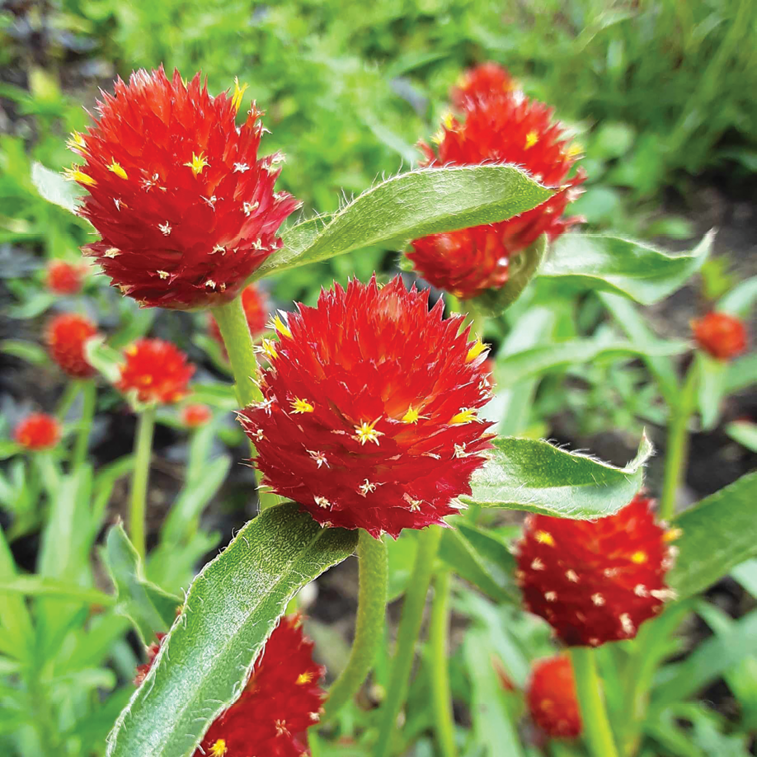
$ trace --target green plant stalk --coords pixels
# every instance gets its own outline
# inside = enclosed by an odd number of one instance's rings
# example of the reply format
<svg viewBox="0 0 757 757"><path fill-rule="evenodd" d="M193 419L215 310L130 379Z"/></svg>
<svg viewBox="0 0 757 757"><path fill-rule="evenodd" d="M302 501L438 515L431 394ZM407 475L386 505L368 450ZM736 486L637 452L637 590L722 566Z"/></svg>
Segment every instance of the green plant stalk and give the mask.
<svg viewBox="0 0 757 757"><path fill-rule="evenodd" d="M360 529L358 542L359 594L355 638L346 667L332 685L325 706L324 722L330 719L349 701L355 696L373 667L377 651L383 637L382 630L384 624L387 599L388 573L387 548L382 540L373 538L367 531Z"/></svg>
<svg viewBox="0 0 757 757"><path fill-rule="evenodd" d="M601 689L601 685L597 670L596 659L593 649L585 647L571 647L570 652L583 726L584 737L592 757L618 757L618 753L614 740Z"/></svg>
<svg viewBox="0 0 757 757"><path fill-rule="evenodd" d="M76 469L86 461L87 455L89 438L95 413L96 403L96 386L94 380L89 379L80 382L82 398L83 401L78 433L75 444L72 461L73 468Z"/></svg>
<svg viewBox="0 0 757 757"><path fill-rule="evenodd" d="M694 409L698 374L697 363L693 362L688 371L683 383L682 389L676 404L670 408L671 415L668 431L664 475L659 514L661 520L668 521L675 515L676 496L684 475L687 463L689 440L688 426Z"/></svg>
<svg viewBox="0 0 757 757"><path fill-rule="evenodd" d="M76 381L68 381L60 399L57 410L57 416L59 420L63 421L67 415L80 388L81 383Z"/></svg>
<svg viewBox="0 0 757 757"><path fill-rule="evenodd" d="M434 562L443 530L438 526L431 526L418 535L418 549L413 570L405 596L398 632L396 650L392 663L388 689L382 708L379 725L379 734L373 757L386 757L390 754L391 740L395 730L397 718L405 699L408 682L412 667L416 644L421 627L426 598L432 575Z"/></svg>
<svg viewBox="0 0 757 757"><path fill-rule="evenodd" d="M131 483L131 490L129 524L130 538L140 557L144 560L146 553L146 532L145 528L146 512L146 504L156 408L150 407L139 414L135 441L134 456L135 460Z"/></svg>
<svg viewBox="0 0 757 757"><path fill-rule="evenodd" d="M456 757L457 753L454 730L454 721L448 663L448 651L450 613L449 609L451 576L450 571L446 570L439 573L435 580L429 632L430 660L430 672L435 732L439 754L443 757Z"/></svg>

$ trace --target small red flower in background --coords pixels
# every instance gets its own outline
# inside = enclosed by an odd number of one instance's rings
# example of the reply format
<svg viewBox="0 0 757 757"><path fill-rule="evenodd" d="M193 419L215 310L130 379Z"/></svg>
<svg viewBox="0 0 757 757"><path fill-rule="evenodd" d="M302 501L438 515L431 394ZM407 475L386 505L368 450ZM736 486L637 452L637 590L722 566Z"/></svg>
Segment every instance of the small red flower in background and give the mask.
<svg viewBox="0 0 757 757"><path fill-rule="evenodd" d="M551 198L537 207L507 221L424 237L412 242L413 251L407 254L416 269L430 283L463 299L476 297L488 289L499 289L508 282L510 258L528 247L544 233L553 240L582 219L562 217L567 205L579 195L578 187L586 178L580 170L574 178L566 178L580 153L566 141L562 127L552 119L552 109L537 101L531 101L520 92L510 91L497 84L496 89L485 95L480 83L491 80L491 76L472 75L474 83L458 99L463 111L463 121L449 115L435 141L439 144L437 150L422 142L421 146L427 157L426 165L514 164L523 168L535 179L557 191Z"/></svg>
<svg viewBox="0 0 757 757"><path fill-rule="evenodd" d="M17 425L14 432L14 438L16 442L28 450L37 451L50 449L58 443L61 435L61 426L55 417L42 413L32 413Z"/></svg>
<svg viewBox="0 0 757 757"><path fill-rule="evenodd" d="M132 74L128 85L117 79L114 97L106 93L97 108L100 116L86 134L75 134L69 145L85 162L72 168L67 175L89 191L80 214L90 220L103 239L84 248L87 254L96 258L117 288L143 305L177 309L198 309L220 304L235 298L252 272L282 243L276 234L281 223L298 207L298 202L285 192L273 192L283 158L279 153L258 160L258 147L265 128L257 122L262 114L253 104L243 125L238 129L235 122L243 91L237 87L233 98L224 93L212 98L198 75L186 86L177 70L169 81L162 68L151 72L141 70Z"/></svg>
<svg viewBox="0 0 757 757"><path fill-rule="evenodd" d="M489 400L489 385L482 367L486 356L483 344L469 341L468 332L459 333L463 317L443 318L441 301L429 312L428 292L408 291L399 276L381 289L374 279L367 285L352 280L346 290L337 285L333 290L323 291L315 308L298 305L298 312L276 325L280 341L264 340L260 349L274 366L262 374L263 401L240 412L240 421L257 448L256 465L263 475L263 482L279 494L301 504L320 524L365 529L378 538L384 531L396 537L403 528L423 528L457 511L453 498L470 492L469 477L485 461L481 453L488 448L487 424L480 422L475 412Z"/></svg>
<svg viewBox="0 0 757 757"><path fill-rule="evenodd" d="M665 585L665 576L675 550L666 543L677 535L672 531L666 532L655 523L649 500L638 494L630 504L614 515L594 521L572 520L539 515L528 518L522 539L518 546L518 580L528 610L546 619L566 645L595 646L611 641L634 638L641 623L657 614L672 593Z"/></svg>
<svg viewBox="0 0 757 757"><path fill-rule="evenodd" d="M98 333L94 324L84 316L72 313L57 315L49 321L46 330L46 339L50 356L66 374L73 378L87 378L93 376L96 371L88 362L85 355L85 343Z"/></svg>
<svg viewBox="0 0 757 757"><path fill-rule="evenodd" d="M719 360L728 360L746 351L747 337L745 324L737 318L728 314L711 311L700 319L692 320L692 327L698 347L713 357Z"/></svg>
<svg viewBox="0 0 757 757"><path fill-rule="evenodd" d="M517 89L516 83L507 70L503 67L493 62L486 62L467 70L461 77L457 85L451 92L451 98L454 105L458 110L463 110L469 100L481 97L490 97L497 94L510 93Z"/></svg>
<svg viewBox="0 0 757 757"><path fill-rule="evenodd" d="M212 412L209 407L203 404L191 404L185 406L182 410L182 420L185 425L190 428L196 428L205 425L212 417Z"/></svg>
<svg viewBox="0 0 757 757"><path fill-rule="evenodd" d="M283 617L269 639L241 696L212 724L193 757L245 757L250 754L268 757L298 757L309 753L304 745L306 729L318 722L324 693L319 685L325 671L312 660L314 644L303 634L301 617L297 614ZM148 649L149 663L139 666L135 682L138 686L145 678L159 649L159 644L152 644Z"/></svg>
<svg viewBox="0 0 757 757"><path fill-rule="evenodd" d="M140 339L124 351L125 362L121 367L121 378L117 385L118 389L125 394L134 393L139 401L144 403L151 402L167 404L176 402L187 395L189 381L195 370L194 366L188 363L186 355L173 344L159 339Z"/></svg>
<svg viewBox="0 0 757 757"><path fill-rule="evenodd" d="M268 299L264 291L253 284L244 289L241 296L242 305L253 340L265 332L269 309ZM221 333L217 323L212 314L208 314L208 328L210 336L223 347L225 352L225 347Z"/></svg>
<svg viewBox="0 0 757 757"><path fill-rule="evenodd" d="M76 294L81 291L86 270L86 267L81 265L68 263L61 260L53 260L48 264L46 272L46 280L47 288L53 293L59 295L71 295Z"/></svg>
<svg viewBox="0 0 757 757"><path fill-rule="evenodd" d="M572 666L569 657L563 654L535 662L526 696L532 719L550 738L560 738L569 739L578 737L583 729Z"/></svg>

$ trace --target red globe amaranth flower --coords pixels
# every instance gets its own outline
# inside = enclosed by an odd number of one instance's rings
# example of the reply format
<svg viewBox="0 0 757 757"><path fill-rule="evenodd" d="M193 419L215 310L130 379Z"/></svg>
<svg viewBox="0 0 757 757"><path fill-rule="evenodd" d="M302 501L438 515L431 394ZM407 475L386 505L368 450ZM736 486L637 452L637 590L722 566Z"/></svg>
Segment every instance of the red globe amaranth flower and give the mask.
<svg viewBox="0 0 757 757"><path fill-rule="evenodd" d="M61 436L61 426L55 417L42 413L32 413L17 425L14 432L14 438L16 442L28 450L37 451L51 449L57 444Z"/></svg>
<svg viewBox="0 0 757 757"><path fill-rule="evenodd" d="M244 289L241 296L242 305L253 340L265 332L269 309L268 299L264 291L252 284ZM224 354L226 354L222 335L219 327L213 315L208 313L208 328L210 336L224 348Z"/></svg>
<svg viewBox="0 0 757 757"><path fill-rule="evenodd" d="M614 515L593 521L573 520L538 515L528 518L522 539L519 544L517 577L528 610L546 619L563 642L575 646L595 646L611 641L634 638L640 624L660 611L665 600L674 594L665 587L665 573L672 563L673 549L666 543L677 534L666 531L656 524L650 508L651 501L638 494L630 504Z"/></svg>
<svg viewBox="0 0 757 757"><path fill-rule="evenodd" d="M279 342L264 339L260 351L268 355L273 367L262 374L263 401L240 412L240 421L257 448L256 464L265 482L278 494L300 503L320 524L363 529L377 537L386 532L395 537L405 528L418 528L437 523L460 507L452 502L456 496L470 493L470 475L485 462L481 453L489 447L488 425L479 421L475 411L489 400L489 386L481 366L487 356L483 344L468 341L469 329L459 334L463 319L460 315L444 320L441 301L429 312L427 292L407 291L399 276L380 289L374 278L368 285L351 280L346 291L337 285L333 290L323 291L315 308L299 305L286 324L277 321Z"/></svg>
<svg viewBox="0 0 757 757"><path fill-rule="evenodd" d="M190 428L196 428L204 425L209 422L212 417L212 412L209 407L203 404L191 404L185 406L182 410L182 420L185 425Z"/></svg>
<svg viewBox="0 0 757 757"><path fill-rule="evenodd" d="M525 249L545 233L551 240L582 219L562 217L566 206L580 194L578 187L586 178L581 170L572 179L567 177L579 154L576 148L570 146L560 125L552 120L553 110L538 101L531 101L520 92L505 91L500 87L486 95L476 85L460 101L463 107L463 122L450 115L435 140L439 144L436 153L428 144L420 143L427 158L426 165L475 165L486 163L519 165L546 186L557 190L551 198L537 207L507 221L428 236L411 242L413 249L408 255L418 272L433 285L446 290L463 299L475 298L488 289L499 289L508 282L510 258Z"/></svg>
<svg viewBox="0 0 757 757"><path fill-rule="evenodd" d="M85 355L85 343L98 333L94 324L86 317L72 313L56 315L49 321L46 331L46 339L50 356L66 374L73 378L87 378L93 376L96 371L88 362Z"/></svg>
<svg viewBox="0 0 757 757"><path fill-rule="evenodd" d="M249 277L282 242L275 234L284 219L300 205L287 192L273 192L283 158L279 153L258 160L258 147L265 128L257 122L262 114L253 104L243 125L238 129L234 121L244 93L237 85L235 95L210 96L198 73L186 86L177 70L169 81L162 68L155 71L138 70L127 83L116 79L114 96L105 93L97 108L99 117L85 135L75 134L69 145L85 162L69 170L68 176L89 190L80 214L90 220L103 239L85 247L86 254L96 258L117 288L143 305L186 310L219 305L236 297Z"/></svg>
<svg viewBox="0 0 757 757"><path fill-rule="evenodd" d="M159 339L140 339L124 351L125 362L121 367L121 378L116 387L125 394L133 393L139 401L144 403L151 402L162 404L174 403L183 398L188 392L188 383L195 370L194 366L188 363L186 355L173 344Z"/></svg>
<svg viewBox="0 0 757 757"><path fill-rule="evenodd" d="M578 737L582 730L582 724L571 660L567 655L563 654L535 662L526 696L528 706L533 720L550 738L570 739Z"/></svg>
<svg viewBox="0 0 757 757"><path fill-rule="evenodd" d="M318 722L324 693L319 684L325 671L312 660L313 642L304 636L300 615L291 615L283 618L269 639L241 696L212 724L193 757L246 757L251 754L269 757L298 757L309 753L305 746L305 733L308 728ZM148 650L149 663L139 666L135 683L140 684L146 676L159 649L159 644L152 644Z"/></svg>
<svg viewBox="0 0 757 757"><path fill-rule="evenodd" d="M60 260L53 260L48 264L46 272L46 282L48 290L57 295L71 295L76 294L81 291L86 270L84 266L77 264L73 264Z"/></svg>
<svg viewBox="0 0 757 757"><path fill-rule="evenodd" d="M493 62L486 62L467 70L461 77L457 85L451 91L452 102L456 108L460 110L464 109L468 100L480 97L491 97L492 95L510 93L517 89L517 84L505 68Z"/></svg>
<svg viewBox="0 0 757 757"><path fill-rule="evenodd" d="M737 318L728 314L711 311L700 319L692 320L692 327L698 347L713 357L719 360L728 360L746 351L747 337L745 324Z"/></svg>

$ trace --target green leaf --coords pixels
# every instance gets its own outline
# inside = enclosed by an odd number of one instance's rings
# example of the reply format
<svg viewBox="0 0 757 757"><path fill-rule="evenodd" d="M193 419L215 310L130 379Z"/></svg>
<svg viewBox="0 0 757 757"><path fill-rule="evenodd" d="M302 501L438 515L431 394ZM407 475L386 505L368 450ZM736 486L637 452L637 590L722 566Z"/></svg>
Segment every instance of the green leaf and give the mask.
<svg viewBox="0 0 757 757"><path fill-rule="evenodd" d="M118 523L109 530L102 555L117 593L117 611L131 620L146 646L152 642L156 633L168 631L175 618L177 609L181 603L180 599L163 591L144 577L141 561L137 552L126 535L122 525Z"/></svg>
<svg viewBox="0 0 757 757"><path fill-rule="evenodd" d="M753 452L757 452L757 424L747 421L734 421L726 426L725 430L729 437L748 449Z"/></svg>
<svg viewBox="0 0 757 757"><path fill-rule="evenodd" d="M40 163L36 162L32 165L31 177L32 181L38 192L44 199L72 213L77 215L77 199L84 194L76 183L68 181L60 174L47 168Z"/></svg>
<svg viewBox="0 0 757 757"><path fill-rule="evenodd" d="M559 369L603 359L624 359L622 358L681 354L688 348L687 343L676 341L650 343L643 348L628 342L604 342L593 339L576 339L573 340L535 347L497 359L495 367L495 379L498 386L510 386L529 377Z"/></svg>
<svg viewBox="0 0 757 757"><path fill-rule="evenodd" d="M301 587L354 552L358 532L332 528L323 529L293 502L268 508L240 531L223 553L205 567L190 587L182 613L171 629L143 685L134 694L109 736L107 754L111 757L185 757L191 754L212 722L238 697L260 652L290 600Z"/></svg>
<svg viewBox="0 0 757 757"><path fill-rule="evenodd" d="M676 544L680 552L674 567L668 575L668 584L683 598L703 591L723 576L728 574L733 567L757 555L757 520L755 506L757 502L757 472L743 476L729 486L706 498L694 507L681 513L673 522L674 526L682 529L682 536Z"/></svg>
<svg viewBox="0 0 757 757"><path fill-rule="evenodd" d="M97 336L89 339L85 344L85 353L87 361L109 382L113 384L117 383L120 379L121 371L121 366L124 361L123 355L118 351L108 346L103 336Z"/></svg>
<svg viewBox="0 0 757 757"><path fill-rule="evenodd" d="M577 519L593 519L612 515L630 502L642 486L644 465L652 453L652 446L645 435L641 441L636 458L624 468L618 468L583 454L567 452L544 441L507 437L493 440L494 449L485 465L474 473L471 483L473 494L459 498L465 502L482 506L521 510L553 516Z"/></svg>
<svg viewBox="0 0 757 757"><path fill-rule="evenodd" d="M740 318L747 318L757 299L757 277L752 277L742 281L729 292L720 299L716 308L717 311L727 313Z"/></svg>
<svg viewBox="0 0 757 757"><path fill-rule="evenodd" d="M538 275L567 282L574 282L586 288L624 295L644 305L652 304L668 296L679 288L698 270L709 254L714 236L710 231L690 253L672 255L640 242L602 235L565 234L553 242L551 250Z"/></svg>
<svg viewBox="0 0 757 757"><path fill-rule="evenodd" d="M696 356L699 379L697 395L697 401L703 430L710 430L716 426L720 415L720 407L725 394L725 383L728 366L726 362L717 360L699 351Z"/></svg>
<svg viewBox="0 0 757 757"><path fill-rule="evenodd" d="M420 169L390 178L369 189L327 219L314 218L289 228L282 235L284 247L270 256L256 273L254 279L324 260L358 249L380 244L389 248L401 248L409 241L423 236L505 220L537 206L547 200L554 193L537 183L516 167L503 165L486 165Z"/></svg>
<svg viewBox="0 0 757 757"><path fill-rule="evenodd" d="M22 359L34 365L44 365L50 361L45 350L36 343L20 340L7 339L0 342L0 352L6 353Z"/></svg>
<svg viewBox="0 0 757 757"><path fill-rule="evenodd" d="M110 606L114 604L113 597L97 589L78 586L67 581L61 581L36 575L17 576L9 581L0 581L0 594L17 594L25 596L45 596L69 600L94 605Z"/></svg>

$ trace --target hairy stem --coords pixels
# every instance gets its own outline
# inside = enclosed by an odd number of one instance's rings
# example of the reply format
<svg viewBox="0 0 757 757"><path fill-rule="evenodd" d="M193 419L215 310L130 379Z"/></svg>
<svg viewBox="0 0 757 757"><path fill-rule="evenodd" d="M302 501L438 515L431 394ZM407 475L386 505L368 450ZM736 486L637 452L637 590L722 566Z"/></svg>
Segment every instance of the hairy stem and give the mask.
<svg viewBox="0 0 757 757"><path fill-rule="evenodd" d="M73 469L77 468L86 461L88 448L89 438L95 413L96 403L96 386L94 380L88 379L80 383L83 401L78 433L76 439L72 461Z"/></svg>
<svg viewBox="0 0 757 757"><path fill-rule="evenodd" d="M457 757L454 734L454 719L449 676L448 657L449 628L450 616L449 606L451 574L446 570L438 574L435 580L429 632L429 642L431 654L430 667L432 699L435 732L439 754L443 757Z"/></svg>
<svg viewBox="0 0 757 757"><path fill-rule="evenodd" d="M131 484L131 491L129 529L132 542L140 557L144 560L146 553L146 535L145 531L146 509L146 504L155 417L155 407L150 407L142 412L139 416L135 441L134 455L135 461Z"/></svg>
<svg viewBox="0 0 757 757"><path fill-rule="evenodd" d="M358 691L372 668L378 648L382 640L382 628L384 623L387 598L388 566L386 545L379 539L374 539L367 531L360 529L358 545L359 575L359 596L355 637L348 662L345 668L330 688L328 699L325 704L324 722L331 719Z"/></svg>

